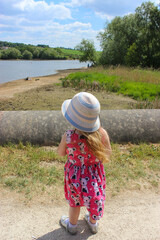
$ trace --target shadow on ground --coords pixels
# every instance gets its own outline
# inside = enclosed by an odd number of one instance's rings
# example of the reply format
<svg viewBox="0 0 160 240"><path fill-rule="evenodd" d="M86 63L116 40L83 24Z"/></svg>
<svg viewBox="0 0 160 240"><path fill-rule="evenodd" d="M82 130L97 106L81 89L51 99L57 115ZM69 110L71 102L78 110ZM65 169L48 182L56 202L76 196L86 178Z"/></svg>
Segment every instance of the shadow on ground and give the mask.
<svg viewBox="0 0 160 240"><path fill-rule="evenodd" d="M36 239L39 240L72 240L70 239L79 240L87 240L92 234L89 229L85 222L83 221L85 220L79 220L78 223L78 231L76 235L72 235L67 232L66 232L65 228L61 227L57 229L42 236Z"/></svg>

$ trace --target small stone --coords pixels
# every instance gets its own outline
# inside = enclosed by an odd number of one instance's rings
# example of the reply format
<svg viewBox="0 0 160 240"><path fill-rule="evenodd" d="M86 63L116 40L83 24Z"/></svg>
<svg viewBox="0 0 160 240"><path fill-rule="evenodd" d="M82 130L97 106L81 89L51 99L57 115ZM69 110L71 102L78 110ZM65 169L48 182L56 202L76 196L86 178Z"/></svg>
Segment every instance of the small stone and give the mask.
<svg viewBox="0 0 160 240"><path fill-rule="evenodd" d="M28 77L24 80L33 80L29 77Z"/></svg>

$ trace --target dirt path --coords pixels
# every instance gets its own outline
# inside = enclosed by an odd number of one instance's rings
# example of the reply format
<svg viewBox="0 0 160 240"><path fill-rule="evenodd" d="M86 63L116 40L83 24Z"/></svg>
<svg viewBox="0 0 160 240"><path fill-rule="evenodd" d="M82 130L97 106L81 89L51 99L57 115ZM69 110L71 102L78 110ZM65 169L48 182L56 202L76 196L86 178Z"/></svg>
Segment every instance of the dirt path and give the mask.
<svg viewBox="0 0 160 240"><path fill-rule="evenodd" d="M40 87L46 85L60 82L59 79L64 77L68 75L70 73L83 70L84 72L84 68L80 69L75 69L61 70L56 74L46 76L38 77L32 77L31 80L19 79L21 80L16 80L9 82L1 84L0 85L0 97L1 99L10 98L14 96L14 94L23 92L31 89Z"/></svg>
<svg viewBox="0 0 160 240"><path fill-rule="evenodd" d="M45 202L39 203L26 204L15 196L11 196L7 190L0 193L0 240L31 240L35 239L40 240L68 240L72 239L83 240L89 239L96 240L146 240L160 240L160 195L154 192L126 192L116 197L107 200L104 217L100 222L99 233L95 235L91 235L83 219L83 216L85 212L85 208L82 208L80 219L78 223L79 227L79 233L75 236L70 236L64 229L59 226L59 220L60 216L67 213L68 205L64 202L58 204Z"/></svg>

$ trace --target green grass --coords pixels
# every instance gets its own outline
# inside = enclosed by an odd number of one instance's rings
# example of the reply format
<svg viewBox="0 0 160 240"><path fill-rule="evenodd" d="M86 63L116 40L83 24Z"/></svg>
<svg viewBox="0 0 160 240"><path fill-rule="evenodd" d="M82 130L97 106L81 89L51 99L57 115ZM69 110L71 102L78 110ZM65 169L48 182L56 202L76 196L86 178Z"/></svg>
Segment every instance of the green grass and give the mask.
<svg viewBox="0 0 160 240"><path fill-rule="evenodd" d="M58 167L58 164L64 163L64 159L60 158L54 151L47 151L44 149L37 146L34 146L28 143L25 147L21 142L17 145L11 144L4 146L0 146L0 183L4 186L20 191L24 191L26 193L32 190L36 190L38 185L42 189L46 186L50 186L56 184L61 184L62 186L63 180L63 169ZM52 163L57 162L57 166ZM48 163L50 167L46 167Z"/></svg>
<svg viewBox="0 0 160 240"><path fill-rule="evenodd" d="M121 82L120 84L120 88L117 92L127 96L133 97L134 99L147 100L155 100L156 98L160 98L160 85L152 84L153 83L136 82Z"/></svg>
<svg viewBox="0 0 160 240"><path fill-rule="evenodd" d="M101 89L105 90L109 92L116 92L116 93L131 97L136 100L147 100L152 101L156 99L156 98L160 99L160 84L141 81L141 79L135 81L132 79L133 80L128 79L128 80L125 79L121 76L116 75L112 75L106 72L107 73L91 70L93 71L85 72L78 72L69 74L68 76L63 79L62 80L62 86L65 87L82 88L86 87L88 89L94 89L101 90ZM146 73L145 70L144 73Z"/></svg>
<svg viewBox="0 0 160 240"><path fill-rule="evenodd" d="M59 48L60 51L66 58L71 59L79 59L79 58L82 54L82 52L77 50L71 49Z"/></svg>
<svg viewBox="0 0 160 240"><path fill-rule="evenodd" d="M82 52L77 50L71 49L60 48L60 49L62 52L62 53L70 55L70 54L73 55L82 55Z"/></svg>
<svg viewBox="0 0 160 240"><path fill-rule="evenodd" d="M66 158L59 157L53 149L47 149L43 147L35 146L28 144L25 146L21 143L17 144L9 144L4 146L0 146L0 182L1 186L9 188L16 191L24 193L29 197L33 191L39 194L49 188L54 188L56 185L61 193L63 190L63 171ZM157 189L159 187L160 173L160 144L145 144L143 143L138 145L134 144L121 145L117 144L112 144L113 153L110 163L104 164L105 166L107 183L107 187L113 194L116 193L122 189L129 188L133 185L143 181L146 184Z"/></svg>
<svg viewBox="0 0 160 240"><path fill-rule="evenodd" d="M153 144L148 144L142 143L138 145L134 144L120 145L116 144L112 144L113 153L112 160L109 164L105 165L107 181L107 184L112 186L112 188L119 190L123 187L128 187L132 185L132 183L137 183L142 182L147 183L154 187L158 187L160 179L160 144L155 145Z"/></svg>

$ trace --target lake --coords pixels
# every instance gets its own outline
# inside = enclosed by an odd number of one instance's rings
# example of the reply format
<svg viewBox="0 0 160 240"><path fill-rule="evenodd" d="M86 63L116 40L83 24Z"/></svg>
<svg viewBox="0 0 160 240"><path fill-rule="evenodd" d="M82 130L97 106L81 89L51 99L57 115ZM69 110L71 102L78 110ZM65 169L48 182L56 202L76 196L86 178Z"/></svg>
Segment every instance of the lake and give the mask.
<svg viewBox="0 0 160 240"><path fill-rule="evenodd" d="M0 83L3 83L19 79L22 79L28 77L33 77L44 76L53 74L57 73L57 70L74 69L83 67L87 67L87 63L80 63L79 60L47 60L39 61L21 60L23 61L15 60L1 60L0 63Z"/></svg>

